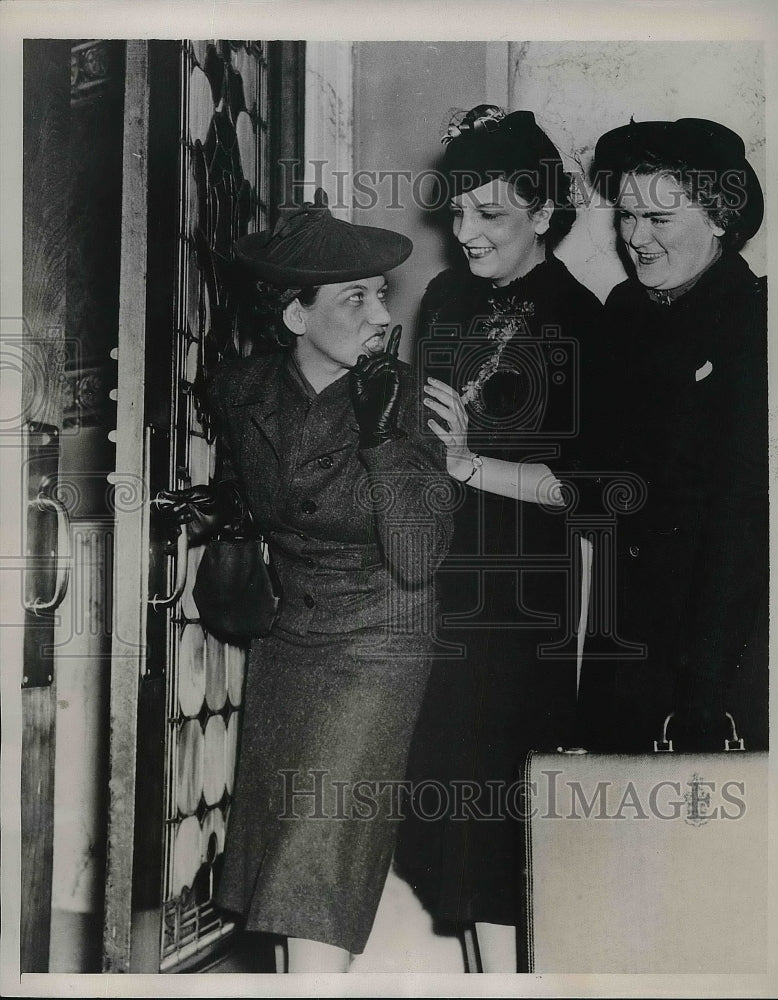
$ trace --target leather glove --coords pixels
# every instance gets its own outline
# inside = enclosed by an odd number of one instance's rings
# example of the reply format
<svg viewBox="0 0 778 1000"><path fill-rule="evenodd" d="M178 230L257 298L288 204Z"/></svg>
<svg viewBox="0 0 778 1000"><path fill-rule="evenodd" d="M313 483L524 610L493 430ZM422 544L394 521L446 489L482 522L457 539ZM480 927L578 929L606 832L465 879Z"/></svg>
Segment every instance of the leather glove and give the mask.
<svg viewBox="0 0 778 1000"><path fill-rule="evenodd" d="M352 402L359 427L359 448L371 448L405 435L396 426L400 384L400 369L396 362L402 326L398 325L392 330L386 350L369 358L361 354L350 373Z"/></svg>
<svg viewBox="0 0 778 1000"><path fill-rule="evenodd" d="M237 483L233 479L209 485L201 484L180 490L160 491L157 497L156 508L169 523L176 525L187 525L190 545L202 544L218 534L238 535L248 533L252 523L251 515L244 501Z"/></svg>

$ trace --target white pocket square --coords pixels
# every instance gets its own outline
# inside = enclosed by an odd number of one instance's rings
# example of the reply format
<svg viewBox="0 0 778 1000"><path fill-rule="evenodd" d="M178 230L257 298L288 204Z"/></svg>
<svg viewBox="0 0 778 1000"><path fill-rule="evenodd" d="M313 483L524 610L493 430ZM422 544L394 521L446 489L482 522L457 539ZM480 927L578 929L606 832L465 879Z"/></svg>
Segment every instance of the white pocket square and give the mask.
<svg viewBox="0 0 778 1000"><path fill-rule="evenodd" d="M708 359L695 373L695 380L698 382L704 379L712 372L713 368L712 363Z"/></svg>

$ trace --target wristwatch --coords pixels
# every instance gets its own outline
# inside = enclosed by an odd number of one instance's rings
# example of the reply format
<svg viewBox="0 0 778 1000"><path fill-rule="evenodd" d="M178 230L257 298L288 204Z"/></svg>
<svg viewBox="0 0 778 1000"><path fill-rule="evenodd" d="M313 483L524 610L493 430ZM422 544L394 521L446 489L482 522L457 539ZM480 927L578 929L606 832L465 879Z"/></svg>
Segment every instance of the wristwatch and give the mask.
<svg viewBox="0 0 778 1000"><path fill-rule="evenodd" d="M483 465L483 458L474 452L471 457L472 466L472 470L466 479L460 481L464 484L468 483Z"/></svg>

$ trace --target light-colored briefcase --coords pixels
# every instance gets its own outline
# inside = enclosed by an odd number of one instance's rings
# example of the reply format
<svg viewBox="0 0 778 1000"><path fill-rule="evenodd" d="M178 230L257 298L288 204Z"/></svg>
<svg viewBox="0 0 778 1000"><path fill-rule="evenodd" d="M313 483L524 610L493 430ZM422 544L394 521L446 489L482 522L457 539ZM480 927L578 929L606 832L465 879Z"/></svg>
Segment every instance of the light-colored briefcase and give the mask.
<svg viewBox="0 0 778 1000"><path fill-rule="evenodd" d="M524 885L526 912L523 933L527 971L554 973L759 973L767 970L768 754L739 750L739 740L727 741L729 752L698 754L663 752L641 755L598 754L575 751L530 754L526 764L523 806L526 818ZM670 750L669 742L656 748Z"/></svg>

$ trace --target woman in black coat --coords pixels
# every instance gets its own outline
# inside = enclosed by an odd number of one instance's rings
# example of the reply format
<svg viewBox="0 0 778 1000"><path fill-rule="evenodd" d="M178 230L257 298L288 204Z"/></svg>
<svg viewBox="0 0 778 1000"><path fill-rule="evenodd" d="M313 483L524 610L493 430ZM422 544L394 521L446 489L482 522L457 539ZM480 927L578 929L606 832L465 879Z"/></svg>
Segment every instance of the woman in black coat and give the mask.
<svg viewBox="0 0 778 1000"><path fill-rule="evenodd" d="M763 213L763 194L739 136L718 123L697 119L627 124L601 137L595 150L595 180L616 207L617 228L632 276L610 292L598 367L602 380L592 463L607 478L627 474L634 492L623 509L617 502L603 512L612 518L612 561L601 551L595 558L595 580L611 580L592 607L580 693L581 742L591 750L650 751L672 712L667 734L678 750L721 750L731 733L733 716L748 748L767 747L767 685L766 638L768 566L766 283L754 275L737 251L759 228Z"/></svg>
<svg viewBox="0 0 778 1000"><path fill-rule="evenodd" d="M421 394L408 367L397 360L399 326L385 343L388 325L386 272L409 256L411 241L397 233L335 221L320 190L315 199L269 232L240 238L235 255L259 292L277 349L217 368L208 393L218 423L225 477L232 480L267 542L282 594L280 615L270 636L252 643L248 663L239 762L216 903L244 917L246 929L287 936L290 971L347 971L350 955L364 950L389 867L399 815L397 793L429 669L433 573L448 547L451 532L450 487L439 442L420 432ZM200 518L192 492L175 497L180 520ZM208 490L196 486L196 496L207 500Z"/></svg>
<svg viewBox="0 0 778 1000"><path fill-rule="evenodd" d="M556 475L578 468L582 374L589 342L597 331L602 306L550 250L568 232L575 216L561 157L529 111L507 114L494 106L478 106L449 128L442 169L451 197L452 229L460 251L460 264L436 276L423 298L418 363L425 376L431 429L447 446L449 473L462 483L451 553L436 578L442 613L432 674L412 747L408 776L415 789L398 841L397 866L438 921L476 925L483 971L516 971L516 926L519 922L520 829L514 791L528 749L551 749L573 742L580 601L580 545L568 529Z"/></svg>

